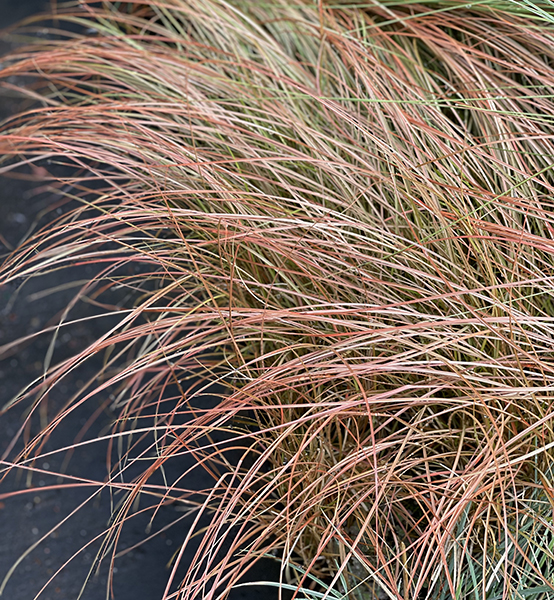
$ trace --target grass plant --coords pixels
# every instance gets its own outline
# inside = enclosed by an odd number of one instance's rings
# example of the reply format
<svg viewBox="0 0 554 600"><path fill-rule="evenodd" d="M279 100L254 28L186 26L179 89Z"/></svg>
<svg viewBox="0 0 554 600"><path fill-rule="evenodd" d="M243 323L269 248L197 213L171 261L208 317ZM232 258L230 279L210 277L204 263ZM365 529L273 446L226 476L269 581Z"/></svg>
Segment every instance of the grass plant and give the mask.
<svg viewBox="0 0 554 600"><path fill-rule="evenodd" d="M32 467L45 441L73 407L115 388L113 442L120 445L120 457L102 486L124 494L105 539L115 542L138 495L151 499L151 511L167 500L192 504L199 498L180 481L163 488L148 483L170 457L191 455L214 474L214 487L204 491L196 510L213 515L208 527L193 529L174 559L164 599L224 598L254 561L270 552L282 562L281 590L291 589L297 598L512 600L554 598L554 352L554 4L549 1L450 1L166 0L96 4L86 0L60 11L60 27L53 39L36 41L4 59L2 80L39 104L1 124L2 171L60 162L76 166L73 176L54 176L80 205L34 236L2 262L0 286L55 269L95 262L104 268L75 298L101 303L103 289L122 286L132 292L132 303L106 308L119 322L87 349L56 365L47 355L44 376L4 409L35 397L27 419L35 419L42 395L91 356L108 352L103 373L58 413L13 461L4 460L3 472ZM199 537L198 551L183 580L175 582L177 566L194 533ZM207 409L202 399L216 383L226 391ZM143 465L140 477L124 482L127 465ZM156 425L141 428L141 414L156 412ZM110 560L117 547L107 542L100 558ZM148 442L148 453L140 454L138 440Z"/></svg>

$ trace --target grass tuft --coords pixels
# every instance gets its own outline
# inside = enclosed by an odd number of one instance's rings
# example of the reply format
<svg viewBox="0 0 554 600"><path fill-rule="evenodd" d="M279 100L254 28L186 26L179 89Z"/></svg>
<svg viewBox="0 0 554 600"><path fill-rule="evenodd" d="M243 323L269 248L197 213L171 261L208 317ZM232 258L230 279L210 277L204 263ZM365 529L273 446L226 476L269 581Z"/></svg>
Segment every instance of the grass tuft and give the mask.
<svg viewBox="0 0 554 600"><path fill-rule="evenodd" d="M292 589L297 598L480 600L553 598L554 293L554 9L551 2L378 2L151 0L100 5L89 1L60 12L59 20L83 31L36 42L5 58L1 78L12 91L23 77L20 91L39 101L37 106L2 123L0 142L4 172L50 160L75 165L78 175L57 178L81 204L51 227L37 232L2 263L0 285L72 265L101 264L102 272L75 296L99 303L106 288L125 287L135 300L106 310L118 323L85 350L57 364L47 355L45 376L13 402L45 393L91 356L109 351L101 377L63 408L4 470L24 469L41 455L43 443L73 407L108 389L118 389L112 408L119 414L110 435L123 449L104 486L125 493L106 535L102 559L107 559L139 493L152 500L151 510L170 500L198 508L197 524L175 557L164 598L224 598L254 561L270 552L282 562L281 590ZM198 503L180 481L161 489L148 482L174 456L191 456L215 476ZM198 550L182 581L176 581L177 566L194 533L199 533ZM206 404L205 396L215 383L225 389L217 403ZM141 475L125 482L127 465L141 465ZM155 412L157 425L141 428L142 417ZM200 526L203 513L214 515L206 529Z"/></svg>

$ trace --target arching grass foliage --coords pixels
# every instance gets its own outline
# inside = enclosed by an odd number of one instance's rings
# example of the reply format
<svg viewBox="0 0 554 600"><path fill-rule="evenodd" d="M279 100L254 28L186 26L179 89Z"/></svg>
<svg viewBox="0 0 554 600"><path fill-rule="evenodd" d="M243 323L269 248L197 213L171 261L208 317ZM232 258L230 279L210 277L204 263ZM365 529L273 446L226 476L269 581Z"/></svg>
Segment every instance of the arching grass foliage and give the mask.
<svg viewBox="0 0 554 600"><path fill-rule="evenodd" d="M64 181L82 204L54 226L37 233L2 263L0 285L91 260L103 265L103 272L79 293L90 298L104 286L123 286L134 292L129 306L115 308L120 323L80 354L47 368L44 378L15 402L56 385L89 356L110 350L103 377L76 402L85 402L108 387L118 388L113 442L139 431L152 450L107 535L115 537L139 491L157 503L191 498L184 479L161 491L148 480L173 455L190 454L214 472L214 487L206 490L197 510L214 515L183 581L174 581L182 549L170 570L166 599L223 598L256 558L271 552L282 562L281 589L293 589L296 597L489 600L554 598L553 476L554 422L554 5L550 2L459 2L266 0L152 0L81 5L62 10L59 21L81 31L34 43L7 57L0 75L11 88L25 80L25 92L38 100L36 107L3 123L0 140L4 171L59 160L76 166L78 172ZM140 431L140 412L152 409L171 385L179 390L152 428ZM28 464L63 417L62 411L5 471ZM196 401L215 382L227 390L209 409L198 409ZM214 433L238 449L243 458L231 461ZM119 487L123 458L104 485ZM121 268L140 265L138 275ZM127 458L139 464L129 444Z"/></svg>

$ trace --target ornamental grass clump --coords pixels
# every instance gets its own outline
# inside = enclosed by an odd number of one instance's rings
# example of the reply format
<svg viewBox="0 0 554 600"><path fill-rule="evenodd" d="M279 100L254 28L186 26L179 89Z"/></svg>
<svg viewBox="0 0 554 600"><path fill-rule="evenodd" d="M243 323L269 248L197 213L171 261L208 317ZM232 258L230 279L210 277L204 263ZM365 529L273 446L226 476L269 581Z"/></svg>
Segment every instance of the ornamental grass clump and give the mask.
<svg viewBox="0 0 554 600"><path fill-rule="evenodd" d="M74 165L76 174L59 177L81 205L32 237L2 263L0 285L71 265L98 262L103 269L75 298L90 298L111 286L130 289L128 305L110 308L118 323L87 349L58 364L47 364L44 376L5 409L56 386L89 357L109 350L101 377L73 403L85 403L105 389L117 388L113 442L126 439L123 455L102 485L128 494L105 535L115 540L138 494L151 499L152 511L168 500L196 505L199 515L212 514L209 526L193 528L174 558L164 599L224 598L255 560L270 553L281 562L282 580L273 584L299 598L479 600L554 598L554 5L550 2L348 1L147 0L121 3L84 2L57 15L73 31L23 48L5 59L2 80L38 101L35 107L2 123L0 143L4 171L57 162ZM202 492L186 489L184 478L161 491L148 481L172 456L192 455L215 474L213 487ZM28 467L72 405L67 404L3 471ZM171 385L179 389L152 427L140 428L141 411L150 411ZM194 535L199 538L197 554L182 580L174 581L181 557ZM199 401L216 382L226 391L208 408ZM122 484L127 462L142 465L142 475ZM133 439L149 440L149 454L133 454Z"/></svg>

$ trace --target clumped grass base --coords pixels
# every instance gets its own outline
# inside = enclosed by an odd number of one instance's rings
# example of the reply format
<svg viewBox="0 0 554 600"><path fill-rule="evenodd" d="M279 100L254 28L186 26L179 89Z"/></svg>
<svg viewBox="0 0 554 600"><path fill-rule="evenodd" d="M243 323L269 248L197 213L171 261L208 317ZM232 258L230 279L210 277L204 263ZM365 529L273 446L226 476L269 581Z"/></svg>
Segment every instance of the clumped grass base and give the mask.
<svg viewBox="0 0 554 600"><path fill-rule="evenodd" d="M202 536L197 556L175 593L169 593L182 552L175 555L166 598L223 598L256 558L270 552L283 564L282 589L293 588L297 597L484 600L554 597L553 476L554 422L554 176L554 8L550 2L361 2L151 0L67 8L60 18L87 31L32 45L7 58L1 75L9 88L21 77L35 77L24 92L41 100L38 107L3 123L0 144L6 171L47 159L75 164L81 171L67 182L82 205L49 229L38 233L2 264L0 284L88 261L105 264L105 271L76 296L94 300L106 285L134 289L136 303L116 310L120 324L84 352L60 364L48 365L44 380L18 398L45 391L91 355L110 349L103 379L74 402L84 402L107 387L118 387L113 439L128 441L106 484L129 494L107 534L114 540L139 492L158 502L191 498L179 483L160 493L148 480L172 456L190 453L214 472L215 481L198 510L215 514ZM127 462L145 459L132 453L136 436L150 439L151 450L142 475L126 487L116 478ZM172 384L179 387L171 410L159 414L156 428L140 430L141 410L151 410ZM24 465L41 452L41 443L64 416L61 412L17 460ZM228 391L211 409L199 409L197 401L214 382ZM223 447L231 443L244 458L231 461ZM141 265L139 276L122 268Z"/></svg>

